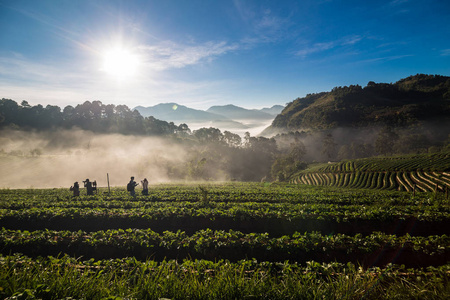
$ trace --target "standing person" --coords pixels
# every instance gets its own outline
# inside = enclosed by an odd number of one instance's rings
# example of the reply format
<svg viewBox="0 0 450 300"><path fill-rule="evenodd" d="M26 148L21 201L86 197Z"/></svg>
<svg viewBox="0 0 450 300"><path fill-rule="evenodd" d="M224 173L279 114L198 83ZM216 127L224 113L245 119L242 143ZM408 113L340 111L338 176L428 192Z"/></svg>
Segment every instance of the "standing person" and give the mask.
<svg viewBox="0 0 450 300"><path fill-rule="evenodd" d="M79 188L79 183L77 182L75 182L73 186L70 187L70 191L73 191L73 197L75 197L79 196L80 193Z"/></svg>
<svg viewBox="0 0 450 300"><path fill-rule="evenodd" d="M129 191L131 196L135 197L135 187L139 184L134 181L134 177L131 177L130 181L127 185L127 191Z"/></svg>
<svg viewBox="0 0 450 300"><path fill-rule="evenodd" d="M141 181L141 183L143 188L142 193L144 195L148 195L148 181L145 177L143 181Z"/></svg>
<svg viewBox="0 0 450 300"><path fill-rule="evenodd" d="M87 195L93 195L93 188L92 183L88 180L90 179L85 179L87 180L83 181L85 189L86 187Z"/></svg>

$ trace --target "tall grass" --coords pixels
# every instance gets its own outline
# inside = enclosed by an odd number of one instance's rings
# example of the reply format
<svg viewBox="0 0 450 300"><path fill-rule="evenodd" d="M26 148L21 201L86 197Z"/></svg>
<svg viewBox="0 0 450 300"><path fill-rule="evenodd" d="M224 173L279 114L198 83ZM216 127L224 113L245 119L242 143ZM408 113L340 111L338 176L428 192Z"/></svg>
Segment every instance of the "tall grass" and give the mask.
<svg viewBox="0 0 450 300"><path fill-rule="evenodd" d="M249 260L233 263L226 261L213 262L204 260L166 261L158 263L150 260L141 262L131 258L97 261L91 260L83 262L70 257L30 259L22 255L0 257L0 298L5 299L93 299L158 299L162 298L179 299L370 299L449 299L450 293L448 266L439 269L427 270L376 269L364 270L352 264L322 264L310 262L303 266L295 263L268 263Z"/></svg>

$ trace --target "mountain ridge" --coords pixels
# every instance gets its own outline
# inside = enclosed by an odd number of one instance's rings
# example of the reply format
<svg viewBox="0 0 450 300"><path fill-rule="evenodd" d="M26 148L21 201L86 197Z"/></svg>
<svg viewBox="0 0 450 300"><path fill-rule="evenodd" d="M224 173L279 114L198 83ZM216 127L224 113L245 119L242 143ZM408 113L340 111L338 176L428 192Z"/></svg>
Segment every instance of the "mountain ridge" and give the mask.
<svg viewBox="0 0 450 300"><path fill-rule="evenodd" d="M396 127L415 126L424 122L434 122L441 120L450 124L450 76L417 74L400 80L395 83L377 83L370 81L365 88L358 85L353 85L333 88L330 92L324 92L313 94L309 94L302 98L298 98L288 104L263 133L268 134L276 131L317 130L323 130L346 127L389 126Z"/></svg>
<svg viewBox="0 0 450 300"><path fill-rule="evenodd" d="M272 114L267 113L260 110L251 110L240 107L232 104L221 106L213 106L208 109L207 112L228 116L233 116L233 119L239 120L252 119L263 119L265 120L274 118Z"/></svg>
<svg viewBox="0 0 450 300"><path fill-rule="evenodd" d="M220 106L211 106L207 111L194 109L172 102L167 103L160 103L156 105L147 107L142 106L138 106L132 109L137 111L144 117L152 116L158 119L169 122L180 123L186 123L190 128L205 127L216 127L225 130L236 131L248 130L259 127L264 126L261 130L267 126L270 121L274 119L284 106L277 105L259 110L257 109L247 109L231 104Z"/></svg>

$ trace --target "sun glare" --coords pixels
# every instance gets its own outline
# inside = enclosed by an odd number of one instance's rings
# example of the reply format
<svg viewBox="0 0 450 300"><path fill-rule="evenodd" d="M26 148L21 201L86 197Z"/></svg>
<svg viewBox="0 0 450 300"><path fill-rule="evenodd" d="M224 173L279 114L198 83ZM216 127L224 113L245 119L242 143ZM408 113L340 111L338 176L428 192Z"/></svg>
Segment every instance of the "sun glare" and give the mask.
<svg viewBox="0 0 450 300"><path fill-rule="evenodd" d="M131 77L136 74L138 67L139 61L137 56L129 50L121 47L116 47L105 52L103 56L103 61L102 70L108 74L117 78L120 79Z"/></svg>

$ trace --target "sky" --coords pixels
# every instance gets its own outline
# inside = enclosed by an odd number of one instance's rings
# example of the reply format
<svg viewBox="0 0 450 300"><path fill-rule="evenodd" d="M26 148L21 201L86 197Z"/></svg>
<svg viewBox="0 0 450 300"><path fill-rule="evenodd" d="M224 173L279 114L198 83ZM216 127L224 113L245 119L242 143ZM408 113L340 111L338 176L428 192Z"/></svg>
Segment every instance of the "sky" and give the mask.
<svg viewBox="0 0 450 300"><path fill-rule="evenodd" d="M279 104L283 105L307 94L328 91L334 87L356 84L366 86L369 81L390 83L419 73L450 76L450 0L339 1L335 0L275 1L253 0L157 0L140 1L96 0L0 0L0 97L42 105L73 106L88 101L99 100L106 104L124 104L132 108L139 105L147 107L162 103L175 102L195 109L206 109L212 106L232 104L247 108L261 108Z"/></svg>

